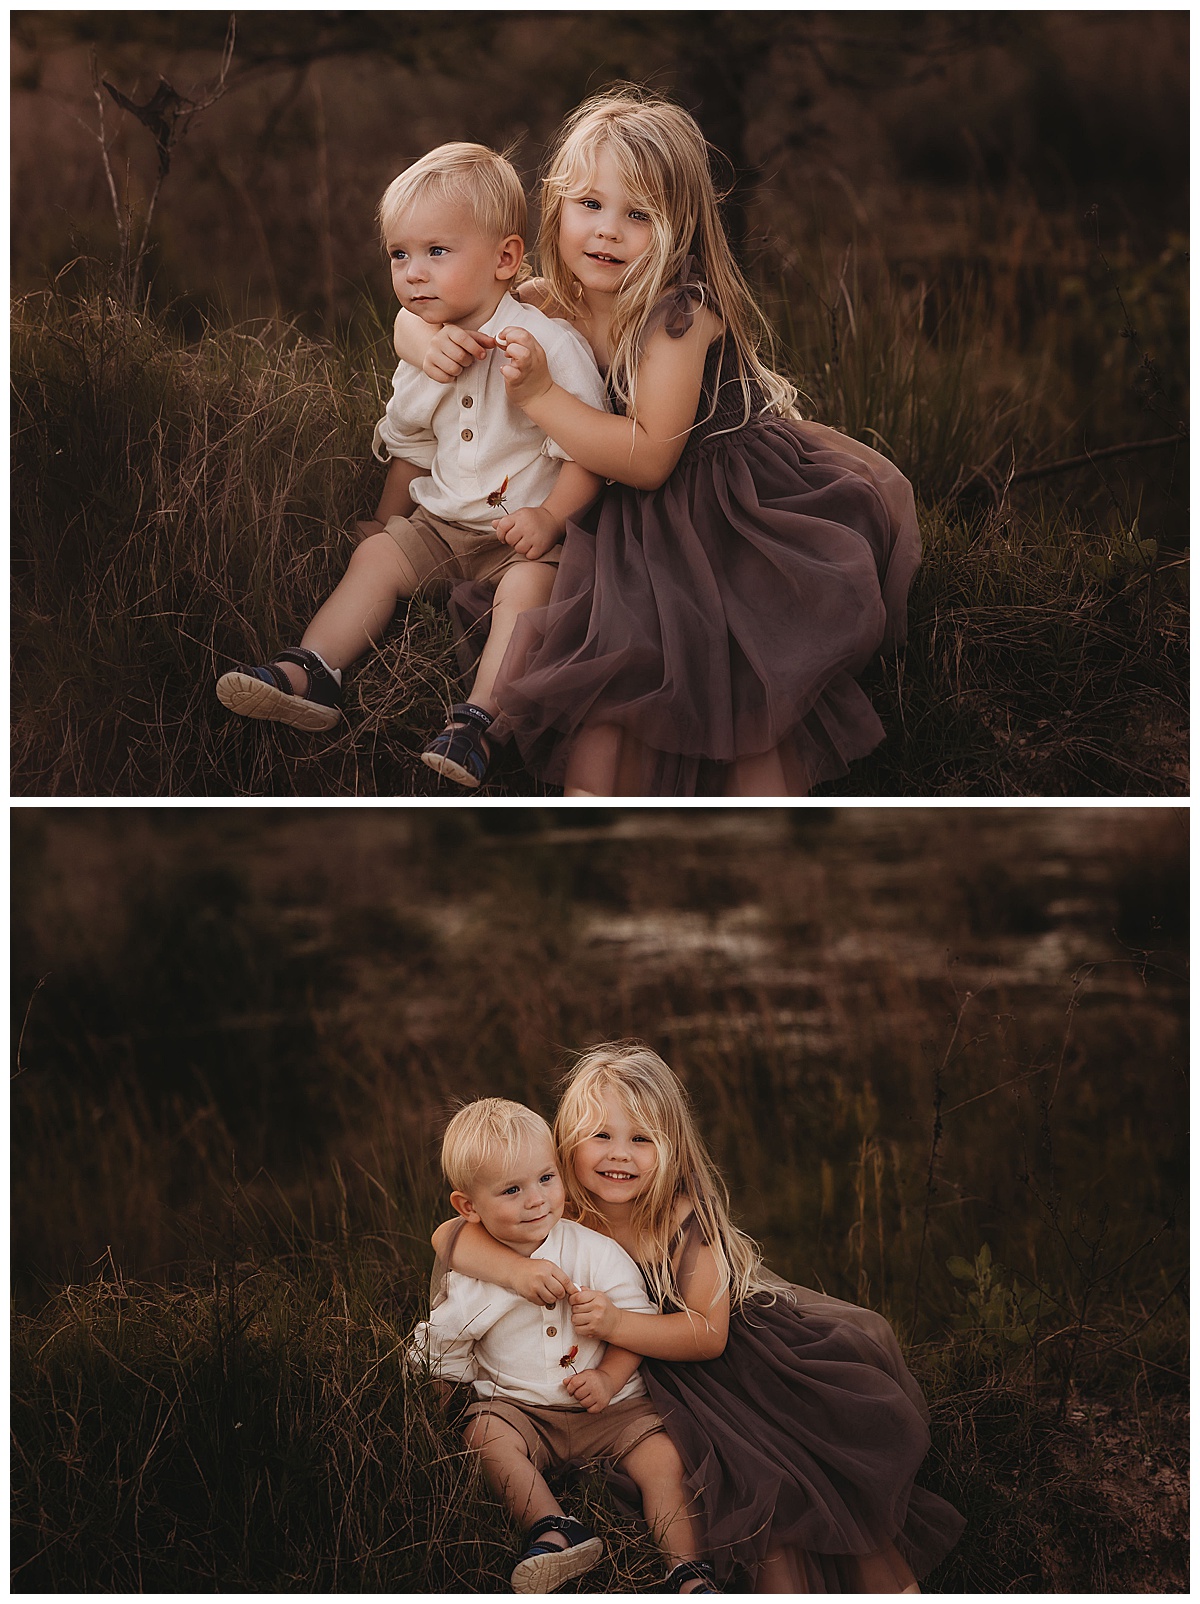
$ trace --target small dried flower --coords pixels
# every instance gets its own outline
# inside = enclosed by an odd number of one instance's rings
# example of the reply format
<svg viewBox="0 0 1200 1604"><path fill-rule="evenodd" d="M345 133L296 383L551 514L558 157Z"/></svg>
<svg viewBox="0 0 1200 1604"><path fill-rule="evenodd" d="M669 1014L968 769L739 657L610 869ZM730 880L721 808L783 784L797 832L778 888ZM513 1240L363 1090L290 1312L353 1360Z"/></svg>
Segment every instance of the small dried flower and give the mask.
<svg viewBox="0 0 1200 1604"><path fill-rule="evenodd" d="M561 1368L570 1368L573 1373L577 1373L573 1362L577 1356L579 1351L578 1345L576 1344L571 1346L568 1352L562 1356L559 1362Z"/></svg>
<svg viewBox="0 0 1200 1604"><path fill-rule="evenodd" d="M504 504L504 498L509 482L509 476L506 475L500 487L489 494L486 499L489 507L498 508L507 514L507 509Z"/></svg>

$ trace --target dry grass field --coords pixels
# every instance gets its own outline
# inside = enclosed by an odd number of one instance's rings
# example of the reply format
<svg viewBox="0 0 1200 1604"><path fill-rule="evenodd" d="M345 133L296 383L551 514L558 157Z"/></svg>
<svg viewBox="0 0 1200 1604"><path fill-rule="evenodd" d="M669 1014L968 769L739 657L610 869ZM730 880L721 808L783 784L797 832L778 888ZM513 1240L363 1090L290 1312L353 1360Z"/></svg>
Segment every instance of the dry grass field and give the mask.
<svg viewBox="0 0 1200 1604"><path fill-rule="evenodd" d="M437 785L415 756L455 689L456 661L439 607L414 606L350 678L349 721L332 739L235 724L211 696L215 673L294 638L342 569L379 484L366 447L390 374L387 286L371 221L377 194L403 163L446 137L510 144L532 186L543 146L563 112L599 83L633 74L683 97L728 162L728 221L811 413L882 448L914 479L927 551L912 597L907 654L870 671L888 742L838 789L868 795L1187 795L1187 18L1181 13L697 14L684 25L668 13L480 14L384 19L354 13L246 14L222 96L213 101L226 22L219 13L23 13L14 16L13 791L22 796L324 796L430 794ZM162 148L103 85L142 105L162 73L180 98ZM492 794L529 794L528 777L502 770ZM117 208L114 214L97 137L101 107ZM152 196L144 271L133 271Z"/></svg>
<svg viewBox="0 0 1200 1604"><path fill-rule="evenodd" d="M552 1111L558 1069L569 1050L621 1033L654 1042L686 1082L743 1224L781 1274L886 1311L931 1399L935 1430L927 1478L968 1514L965 1539L927 1585L932 1591L1179 1591L1187 1588L1187 817L1168 810L495 810L19 810L14 844L16 1077L12 1090L14 1582L18 1591L504 1591L507 1526L400 1354L427 1287L430 1230L446 1209L436 1163L438 1131L456 1097L500 1092ZM586 1492L612 1542L612 1566L590 1579L602 1591L644 1590L656 1574L654 1548L593 1489Z"/></svg>

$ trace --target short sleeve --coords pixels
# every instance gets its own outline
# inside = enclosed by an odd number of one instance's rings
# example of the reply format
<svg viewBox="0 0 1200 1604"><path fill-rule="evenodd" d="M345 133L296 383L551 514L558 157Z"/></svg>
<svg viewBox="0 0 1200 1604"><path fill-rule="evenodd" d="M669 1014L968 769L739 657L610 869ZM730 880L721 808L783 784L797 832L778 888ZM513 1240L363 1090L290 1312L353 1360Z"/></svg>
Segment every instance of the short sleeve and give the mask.
<svg viewBox="0 0 1200 1604"><path fill-rule="evenodd" d="M643 1277L635 1262L618 1245L604 1241L603 1253L597 1258L593 1268L593 1282L616 1307L632 1312L657 1313L657 1308L648 1295Z"/></svg>
<svg viewBox="0 0 1200 1604"><path fill-rule="evenodd" d="M383 417L376 423L372 443L372 455L385 462L398 457L426 470L433 465L437 444L431 421L436 402L440 397L440 387L429 389L435 382L401 362L393 378L393 390Z"/></svg>
<svg viewBox="0 0 1200 1604"><path fill-rule="evenodd" d="M376 424L372 444L372 454L380 462L389 462L396 457L423 468L431 468L436 454L436 439L431 428L406 428L398 425L393 419L389 410Z"/></svg>
<svg viewBox="0 0 1200 1604"><path fill-rule="evenodd" d="M564 321L547 319L553 333L547 332L545 346L551 379L563 389L597 411L608 412L607 392L593 357L585 342ZM549 437L543 449L545 454L557 460L571 461L570 455ZM540 331L532 328L536 338Z"/></svg>

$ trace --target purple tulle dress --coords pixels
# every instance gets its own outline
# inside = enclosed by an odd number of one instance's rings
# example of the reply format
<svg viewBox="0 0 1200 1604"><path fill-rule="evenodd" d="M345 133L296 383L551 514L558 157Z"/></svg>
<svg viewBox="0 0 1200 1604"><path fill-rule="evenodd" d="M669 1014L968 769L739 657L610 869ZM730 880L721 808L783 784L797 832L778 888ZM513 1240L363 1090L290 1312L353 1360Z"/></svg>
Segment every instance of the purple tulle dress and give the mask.
<svg viewBox="0 0 1200 1604"><path fill-rule="evenodd" d="M763 396L752 389L752 418L747 424L732 343L720 338L709 348L695 423L676 468L654 492L610 483L569 528L551 601L520 619L496 688L501 710L493 733L516 741L527 767L545 780L596 795L799 795L841 774L883 738L882 724L855 678L879 650L903 641L907 592L921 554L912 490L901 472L879 454L828 427L762 413ZM679 338L690 325L700 291L692 285L676 291L661 313L668 334ZM489 605L460 591L457 611L468 618Z"/></svg>
<svg viewBox="0 0 1200 1604"><path fill-rule="evenodd" d="M928 1411L888 1322L875 1312L780 1281L774 1295L755 1295L731 1316L727 1346L720 1358L696 1363L643 1359L642 1377L685 1466L706 1553L726 1591L834 1592L903 1592L944 1558L963 1531L964 1519L948 1502L913 1483L929 1448ZM693 1216L683 1225L676 1275L683 1285L702 1240ZM636 1510L638 1492L613 1471L614 1490Z"/></svg>

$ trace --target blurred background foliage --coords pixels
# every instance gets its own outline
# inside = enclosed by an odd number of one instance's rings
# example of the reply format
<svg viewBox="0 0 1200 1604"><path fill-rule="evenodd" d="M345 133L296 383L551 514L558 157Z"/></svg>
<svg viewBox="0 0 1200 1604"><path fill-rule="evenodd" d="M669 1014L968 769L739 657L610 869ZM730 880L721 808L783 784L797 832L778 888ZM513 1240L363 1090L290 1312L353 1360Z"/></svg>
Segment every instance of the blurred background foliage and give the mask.
<svg viewBox="0 0 1200 1604"><path fill-rule="evenodd" d="M872 444L896 461L916 486L926 556L909 598L909 650L865 675L889 739L832 792L884 796L1187 795L1188 19L1185 12L786 12L740 11L249 12L241 16L220 96L225 12L15 12L12 21L14 791L24 795L430 795L439 785L416 755L456 694L453 643L438 606L414 604L349 678L349 721L323 742L225 717L212 703L213 674L295 637L342 571L381 482L367 445L393 369L390 292L372 216L382 188L405 163L445 139L476 138L509 149L532 194L545 146L562 115L588 93L626 76L673 94L698 115L729 193L725 219L778 338L777 363L801 386L803 411ZM529 794L537 782L507 769L491 785L497 794ZM153 197L144 274L129 272ZM112 194L97 137L102 109Z"/></svg>
<svg viewBox="0 0 1200 1604"><path fill-rule="evenodd" d="M1027 252L1030 212L1067 216L1097 204L1107 240L1132 231L1147 258L1186 226L1188 157L1187 16L1177 12L449 12L424 14L377 12L248 12L240 15L228 93L181 140L163 200L154 277L160 296L290 315L319 313L324 327L353 316L364 293L388 305L372 221L377 196L400 167L442 140L466 138L510 148L531 189L544 145L565 112L591 91L622 77L653 84L688 104L728 166L730 230L752 263L774 266L781 252L819 236L835 255L864 235L907 270L978 266L1002 272L1005 258ZM185 97L213 79L228 20L223 12L24 12L13 14L13 263L18 288L50 276L80 250L111 246L113 221L95 144L79 121L95 123L87 60L94 51L102 74L136 102L148 99L161 73ZM156 161L147 131L107 106L116 166L130 165L135 188L149 189Z"/></svg>
<svg viewBox="0 0 1200 1604"><path fill-rule="evenodd" d="M427 1295L431 1228L448 1207L436 1160L440 1130L457 1099L498 1092L553 1112L558 1072L571 1051L616 1034L646 1037L685 1081L742 1223L779 1273L887 1312L932 1403L934 1447L921 1476L968 1514L967 1536L927 1585L944 1592L1181 1590L1187 1565L1187 814L1175 809L637 809L634 808L18 809L13 816L12 1267L15 1586L28 1591L505 1591L510 1534L429 1394L401 1363L405 1335ZM610 1543L602 1590L645 1591L658 1573L653 1545L586 1487L579 1495Z"/></svg>
<svg viewBox="0 0 1200 1604"><path fill-rule="evenodd" d="M743 1218L797 1279L817 1273L836 1292L890 1298L914 1279L935 1086L961 1111L947 1126L933 1230L940 1250L972 1254L982 1240L1032 1276L1047 1222L1030 1186L1110 1210L1109 1230L1130 1237L1172 1211L1185 1183L1182 957L1187 929L1185 829L1178 813L814 810L737 814L503 810L324 814L172 810L20 812L14 816L14 1008L21 1064L13 1095L14 1266L21 1284L82 1274L109 1249L129 1271L161 1271L197 1246L187 1220L214 1222L231 1184L282 1189L304 1211L335 1209L334 1171L374 1175L392 1191L423 1173L413 1204L437 1211L436 1133L452 1098L500 1090L551 1112L561 1054L605 1035L646 1035L688 1079ZM878 1165L870 1240L848 1248L863 1165Z"/></svg>

